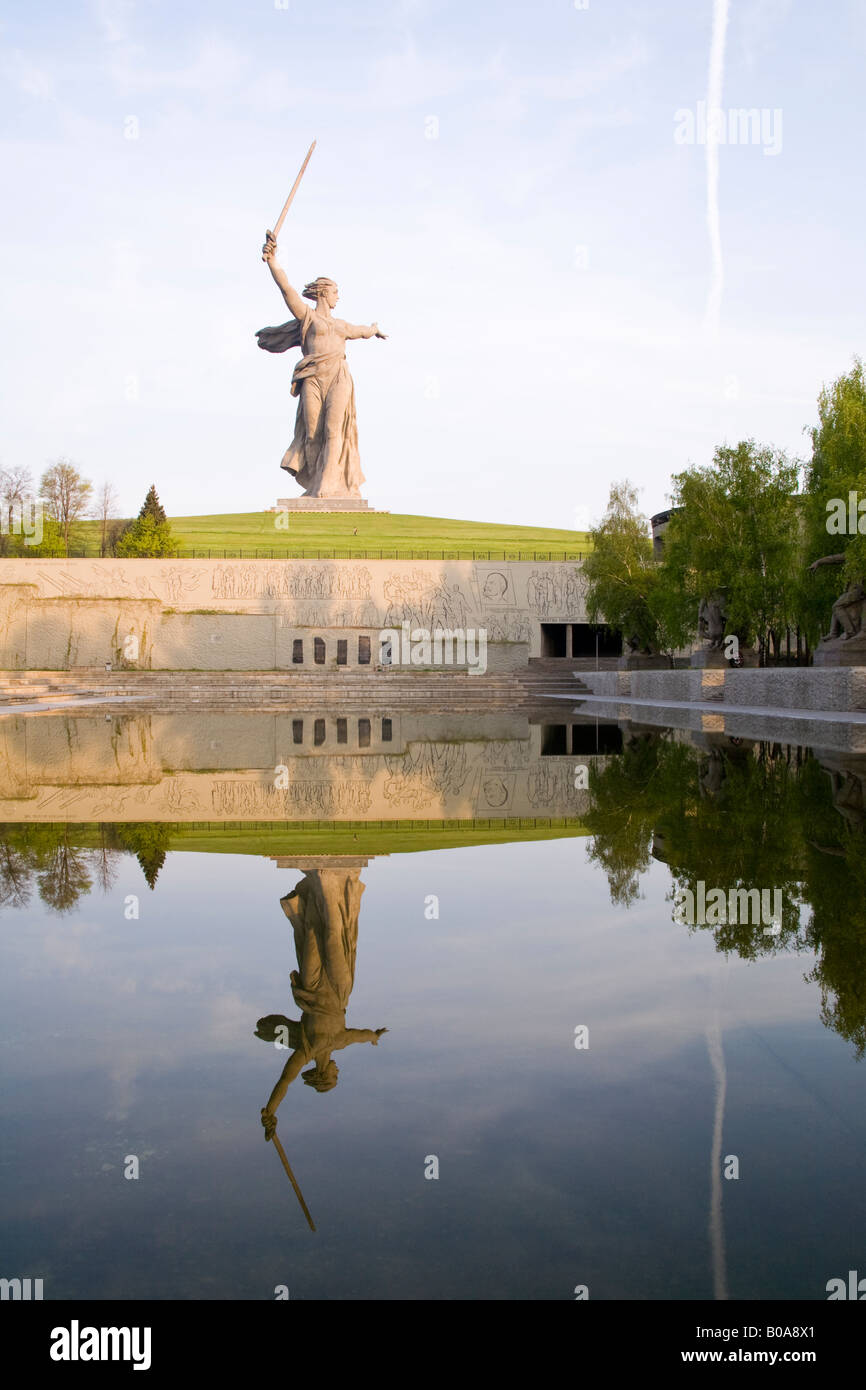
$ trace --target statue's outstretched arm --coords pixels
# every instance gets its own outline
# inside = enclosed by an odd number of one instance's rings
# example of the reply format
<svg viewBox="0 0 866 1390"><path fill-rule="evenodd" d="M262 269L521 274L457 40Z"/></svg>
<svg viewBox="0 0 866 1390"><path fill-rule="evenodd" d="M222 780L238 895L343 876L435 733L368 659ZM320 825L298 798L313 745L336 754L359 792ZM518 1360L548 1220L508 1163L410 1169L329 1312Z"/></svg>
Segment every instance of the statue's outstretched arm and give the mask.
<svg viewBox="0 0 866 1390"><path fill-rule="evenodd" d="M302 297L298 292L289 282L285 272L276 259L277 244L272 232L268 231L262 252L274 280L280 290L289 309L295 318L303 319L307 307Z"/></svg>
<svg viewBox="0 0 866 1390"><path fill-rule="evenodd" d="M367 339L375 337L384 339L388 336L381 332L377 323L370 325L353 325L343 320L343 324L346 339Z"/></svg>
<svg viewBox="0 0 866 1390"><path fill-rule="evenodd" d="M341 1040L335 1044L334 1051L353 1043L368 1042L377 1045L380 1037L389 1030L385 1028L375 1030L369 1029L346 1028L343 1033Z"/></svg>
<svg viewBox="0 0 866 1390"><path fill-rule="evenodd" d="M277 1083L274 1088L262 1113L264 1115L274 1115L286 1094L288 1087L301 1071L309 1057L308 1053L302 1049L296 1049L287 1062Z"/></svg>
<svg viewBox="0 0 866 1390"><path fill-rule="evenodd" d="M839 565L844 563L846 557L843 553L839 553L822 557L813 562L809 566L809 571L814 572L819 568L826 565Z"/></svg>

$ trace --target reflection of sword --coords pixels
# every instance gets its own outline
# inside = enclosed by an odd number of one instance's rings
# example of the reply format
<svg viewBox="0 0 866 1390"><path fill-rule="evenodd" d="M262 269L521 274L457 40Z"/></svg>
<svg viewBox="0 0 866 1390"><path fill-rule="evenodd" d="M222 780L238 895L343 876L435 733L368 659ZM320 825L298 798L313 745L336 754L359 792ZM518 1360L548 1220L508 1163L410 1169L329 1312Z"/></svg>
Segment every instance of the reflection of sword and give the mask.
<svg viewBox="0 0 866 1390"><path fill-rule="evenodd" d="M273 236L276 241L286 216L316 144L316 140L314 140L311 145L305 159L297 176L273 230ZM264 253L261 258L265 260Z"/></svg>
<svg viewBox="0 0 866 1390"><path fill-rule="evenodd" d="M275 1131L270 1138L276 1148L284 1168L289 1178L311 1230L315 1232L316 1228L297 1182L294 1176L281 1143Z"/></svg>

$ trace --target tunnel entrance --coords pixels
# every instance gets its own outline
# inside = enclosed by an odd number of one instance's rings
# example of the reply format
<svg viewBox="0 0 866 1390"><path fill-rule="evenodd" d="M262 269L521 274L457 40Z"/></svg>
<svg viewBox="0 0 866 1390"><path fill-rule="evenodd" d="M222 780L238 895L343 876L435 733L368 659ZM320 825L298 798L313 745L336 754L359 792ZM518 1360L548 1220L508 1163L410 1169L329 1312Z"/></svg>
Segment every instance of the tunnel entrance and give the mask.
<svg viewBox="0 0 866 1390"><path fill-rule="evenodd" d="M541 628L542 635L541 650L542 657L549 658L565 658L570 655L569 646L570 624L542 623Z"/></svg>
<svg viewBox="0 0 866 1390"><path fill-rule="evenodd" d="M622 638L605 624L575 623L541 623L541 657L546 658L571 659L575 658L616 657L622 655ZM596 649L596 636L599 644Z"/></svg>
<svg viewBox="0 0 866 1390"><path fill-rule="evenodd" d="M541 756L593 755L608 755L621 753L623 748L622 729L616 724L593 721L573 724L541 724Z"/></svg>
<svg viewBox="0 0 866 1390"><path fill-rule="evenodd" d="M587 658L596 656L596 636L598 640L597 654L600 658L618 657L622 655L623 647L621 635L612 631L606 624L579 623L571 625L572 631L572 647L571 656L576 657Z"/></svg>

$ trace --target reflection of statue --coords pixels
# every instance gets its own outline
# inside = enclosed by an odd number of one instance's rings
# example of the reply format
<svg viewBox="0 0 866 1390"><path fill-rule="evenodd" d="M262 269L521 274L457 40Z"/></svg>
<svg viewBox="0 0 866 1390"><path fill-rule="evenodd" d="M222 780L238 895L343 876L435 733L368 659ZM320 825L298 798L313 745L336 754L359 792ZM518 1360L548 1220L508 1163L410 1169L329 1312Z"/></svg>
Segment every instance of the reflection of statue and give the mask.
<svg viewBox="0 0 866 1390"><path fill-rule="evenodd" d="M302 1075L304 1082L322 1093L337 1085L338 1069L330 1054L358 1041L376 1043L386 1030L352 1029L346 1027L346 1010L353 985L360 902L364 888L357 869L310 869L293 891L280 902L293 927L298 969L291 973L292 996L302 1012L300 1021L292 1021L282 1015L271 1015L258 1021L257 1036L272 1042L282 1037L293 1050L261 1116L267 1133L275 1127L277 1110L290 1084L309 1060L316 1064Z"/></svg>
<svg viewBox="0 0 866 1390"><path fill-rule="evenodd" d="M723 598L719 595L713 595L701 600L698 617L698 629L700 637L707 642L707 650L716 651L722 649L725 633L726 612Z"/></svg>
<svg viewBox="0 0 866 1390"><path fill-rule="evenodd" d="M701 759L699 766L699 782L701 795L713 797L717 796L722 790L726 777L726 769L724 759L720 749L712 748L706 757Z"/></svg>
<svg viewBox="0 0 866 1390"><path fill-rule="evenodd" d="M838 770L824 766L831 778L834 808L853 828L861 829L866 821L866 795L864 795L864 782L862 774L848 769Z"/></svg>
<svg viewBox="0 0 866 1390"><path fill-rule="evenodd" d="M339 1069L329 1054L354 1042L370 1041L375 1045L386 1030L347 1029L345 1013L353 986L360 902L364 887L359 878L360 869L309 869L294 891L280 902L293 927L299 969L290 974L293 998L302 1011L301 1019L293 1022L284 1015L270 1015L259 1020L255 1034L266 1041L279 1042L293 1050L260 1116L267 1142L272 1140L312 1230L316 1228L277 1134L277 1110L291 1084L309 1059L316 1064L303 1075L303 1081L322 1093L336 1087Z"/></svg>
<svg viewBox="0 0 866 1390"><path fill-rule="evenodd" d="M384 338L377 325L354 325L332 316L338 297L337 284L323 276L305 286L302 297L290 283L275 258L277 242L269 232L263 250L269 268L294 318L280 327L261 329L257 335L259 346L274 353L300 346L303 355L293 371L291 391L299 400L293 440L280 465L291 473L305 490L306 497L358 497L364 479L360 466L353 382L346 363L345 342L352 339ZM314 301L315 309L304 303L304 298Z"/></svg>

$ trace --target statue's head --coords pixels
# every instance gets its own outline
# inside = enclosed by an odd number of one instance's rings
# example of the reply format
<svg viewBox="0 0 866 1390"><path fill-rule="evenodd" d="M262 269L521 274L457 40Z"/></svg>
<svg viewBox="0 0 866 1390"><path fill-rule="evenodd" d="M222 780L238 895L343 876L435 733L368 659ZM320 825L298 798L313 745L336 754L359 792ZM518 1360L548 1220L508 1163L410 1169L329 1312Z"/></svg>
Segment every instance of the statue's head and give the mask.
<svg viewBox="0 0 866 1390"><path fill-rule="evenodd" d="M323 300L331 309L335 308L338 300L338 288L335 282L327 277L319 277L304 287L303 296L315 301Z"/></svg>
<svg viewBox="0 0 866 1390"><path fill-rule="evenodd" d="M305 1084L312 1086L320 1093L331 1090L337 1085L338 1077L338 1065L329 1057L325 1062L319 1059L314 1067L302 1073L302 1078Z"/></svg>

